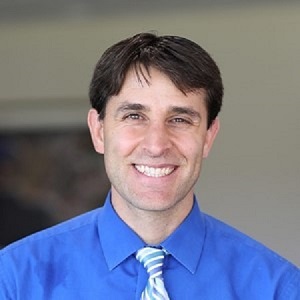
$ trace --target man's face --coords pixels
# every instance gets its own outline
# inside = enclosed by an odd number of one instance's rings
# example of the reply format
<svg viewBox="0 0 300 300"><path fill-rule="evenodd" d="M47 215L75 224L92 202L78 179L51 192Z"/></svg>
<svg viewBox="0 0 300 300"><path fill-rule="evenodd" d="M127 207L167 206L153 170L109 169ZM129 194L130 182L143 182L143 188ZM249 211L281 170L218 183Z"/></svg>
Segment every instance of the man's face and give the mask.
<svg viewBox="0 0 300 300"><path fill-rule="evenodd" d="M145 82L141 75L142 83L138 80L135 73L131 70L127 75L123 87L118 95L111 97L107 104L105 118L99 122L97 112L92 109L89 113L88 120L92 137L96 151L104 154L106 170L112 185L112 201L114 206L123 210L130 209L141 211L164 211L181 207L191 206L193 201L193 188L199 176L202 159L207 156L218 130L219 124L217 119L207 131L207 113L204 101L205 93L202 89L196 93L189 93L185 95L163 74L155 69L150 69L149 85Z"/></svg>

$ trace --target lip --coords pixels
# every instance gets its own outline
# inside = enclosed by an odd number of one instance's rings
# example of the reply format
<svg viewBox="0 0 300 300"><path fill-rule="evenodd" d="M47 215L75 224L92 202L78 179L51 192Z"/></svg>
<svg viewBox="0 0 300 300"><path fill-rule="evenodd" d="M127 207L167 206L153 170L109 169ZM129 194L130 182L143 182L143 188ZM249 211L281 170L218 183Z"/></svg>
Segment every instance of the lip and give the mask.
<svg viewBox="0 0 300 300"><path fill-rule="evenodd" d="M173 173L176 169L177 167L174 165L160 165L158 166L142 164L133 164L134 167L137 172L150 178L164 178L168 176Z"/></svg>

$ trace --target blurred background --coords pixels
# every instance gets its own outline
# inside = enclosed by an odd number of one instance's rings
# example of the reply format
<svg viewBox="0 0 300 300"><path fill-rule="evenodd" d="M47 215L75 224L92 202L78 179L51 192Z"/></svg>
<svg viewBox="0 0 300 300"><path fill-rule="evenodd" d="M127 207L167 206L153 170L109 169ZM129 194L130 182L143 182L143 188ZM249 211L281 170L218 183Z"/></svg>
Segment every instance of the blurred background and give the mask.
<svg viewBox="0 0 300 300"><path fill-rule="evenodd" d="M142 31L155 31L160 34L173 34L187 37L202 45L216 60L222 71L225 87L224 106L221 115L221 131L211 155L205 163L197 188L197 194L203 210L221 219L267 245L300 266L300 140L300 90L300 2L291 0L279 1L195 0L177 1L97 0L53 0L49 1L31 0L0 0L0 244L4 245L23 236L71 217L102 204L109 185L103 169L103 158L94 152L86 127L86 114L89 108L88 87L95 63L106 48L121 39Z"/></svg>

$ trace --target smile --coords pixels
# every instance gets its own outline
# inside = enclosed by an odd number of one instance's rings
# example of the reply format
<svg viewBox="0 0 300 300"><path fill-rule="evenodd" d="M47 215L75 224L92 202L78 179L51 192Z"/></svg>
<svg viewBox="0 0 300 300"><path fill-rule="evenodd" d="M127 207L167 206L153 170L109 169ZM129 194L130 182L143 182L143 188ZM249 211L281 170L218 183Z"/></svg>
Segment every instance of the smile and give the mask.
<svg viewBox="0 0 300 300"><path fill-rule="evenodd" d="M135 165L136 170L141 173L147 176L152 177L161 177L166 176L170 174L174 171L175 167L170 167L158 168L150 167L142 165Z"/></svg>

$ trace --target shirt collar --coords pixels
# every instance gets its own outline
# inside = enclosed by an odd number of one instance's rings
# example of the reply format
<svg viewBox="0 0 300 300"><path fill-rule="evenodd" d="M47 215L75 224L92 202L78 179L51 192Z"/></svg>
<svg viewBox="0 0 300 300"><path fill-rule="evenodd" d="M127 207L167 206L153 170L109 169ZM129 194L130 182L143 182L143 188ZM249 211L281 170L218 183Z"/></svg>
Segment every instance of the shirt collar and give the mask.
<svg viewBox="0 0 300 300"><path fill-rule="evenodd" d="M98 228L100 241L103 251L104 256L106 260L109 269L110 271L131 255L144 246L144 243L134 231L119 217L112 206L111 201L111 193L109 193L106 198L105 203L98 220Z"/></svg>
<svg viewBox="0 0 300 300"><path fill-rule="evenodd" d="M100 239L100 241L109 270L111 270L121 263L131 255L141 248L145 246L145 244L142 240L117 214L111 204L111 194L109 193L105 201L105 205L101 211L98 222L98 228ZM193 274L195 272L201 255L205 237L205 224L195 197L193 206L191 211L184 221L179 226L166 240L161 243L161 246Z"/></svg>
<svg viewBox="0 0 300 300"><path fill-rule="evenodd" d="M161 245L177 260L186 268L192 273L195 273L201 256L205 238L206 233L205 224L203 217L198 205L196 198L194 196L194 203L191 211L184 221L179 226Z"/></svg>

